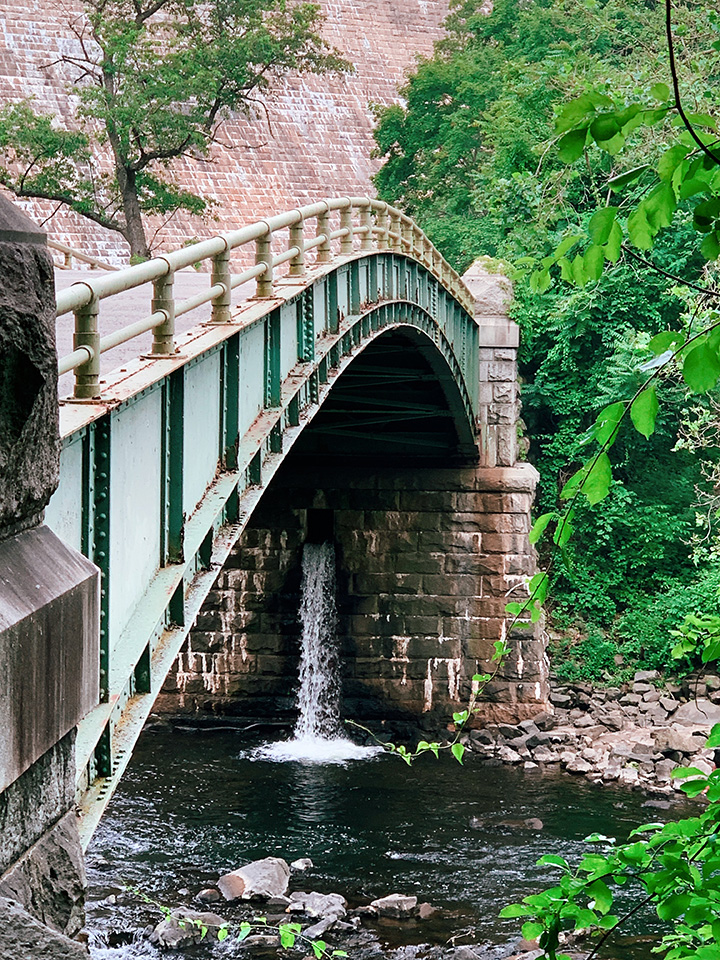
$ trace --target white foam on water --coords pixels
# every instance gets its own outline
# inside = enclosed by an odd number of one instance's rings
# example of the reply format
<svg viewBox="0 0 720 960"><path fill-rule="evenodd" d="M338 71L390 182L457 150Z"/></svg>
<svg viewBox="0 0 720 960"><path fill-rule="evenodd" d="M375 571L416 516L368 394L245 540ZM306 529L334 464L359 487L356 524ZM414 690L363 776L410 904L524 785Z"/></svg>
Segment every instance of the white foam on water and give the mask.
<svg viewBox="0 0 720 960"><path fill-rule="evenodd" d="M252 752L251 758L268 760L278 762L296 762L318 764L343 764L353 760L365 760L384 752L382 747L362 746L340 737L331 739L311 737L299 737L292 740L263 745Z"/></svg>

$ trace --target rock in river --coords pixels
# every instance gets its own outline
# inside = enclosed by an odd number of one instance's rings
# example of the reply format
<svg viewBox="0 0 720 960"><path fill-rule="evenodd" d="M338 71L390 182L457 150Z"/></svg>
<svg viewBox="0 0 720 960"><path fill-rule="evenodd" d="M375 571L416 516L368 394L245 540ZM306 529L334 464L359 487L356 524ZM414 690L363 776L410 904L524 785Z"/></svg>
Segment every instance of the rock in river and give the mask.
<svg viewBox="0 0 720 960"><path fill-rule="evenodd" d="M384 916L398 918L407 918L414 914L417 904L417 897L397 894L392 894L383 898L377 899L371 902L370 906L375 908L379 916Z"/></svg>
<svg viewBox="0 0 720 960"><path fill-rule="evenodd" d="M226 900L282 897L288 890L290 869L286 861L280 858L267 857L261 860L251 862L236 870L220 877L217 885Z"/></svg>
<svg viewBox="0 0 720 960"><path fill-rule="evenodd" d="M158 924L150 937L151 943L173 948L182 944L199 943L203 937L203 928L208 928L205 937L215 938L219 929L225 922L223 918L214 913L198 912L182 908L175 911L167 918Z"/></svg>

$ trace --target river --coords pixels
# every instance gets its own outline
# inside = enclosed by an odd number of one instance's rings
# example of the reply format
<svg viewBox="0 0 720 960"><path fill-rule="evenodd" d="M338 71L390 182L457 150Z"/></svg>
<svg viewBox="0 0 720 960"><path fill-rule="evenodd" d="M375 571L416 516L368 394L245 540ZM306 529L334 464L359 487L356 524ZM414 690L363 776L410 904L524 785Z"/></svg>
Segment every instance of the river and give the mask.
<svg viewBox="0 0 720 960"><path fill-rule="evenodd" d="M157 909L123 890L131 885L166 906L197 905L194 894L217 881L218 875L261 857L312 858L314 869L291 878L291 888L342 893L353 907L394 892L412 895L441 909L433 921L388 922L376 929L379 944L390 951L406 944L445 944L455 935L458 943L503 942L518 931L515 923L497 920L500 907L552 882L553 870L535 864L544 852L576 859L587 847L582 838L594 832L625 839L633 827L648 820L686 815L689 807L680 801L667 811L643 808L644 796L617 788L599 787L567 774L489 765L469 756L463 768L449 757L425 756L411 768L388 754L340 763L281 762L257 756L262 737L228 726L159 723L149 724L88 851L89 892L88 915L93 960L162 956L137 931L162 919ZM227 944L193 948L193 957L231 956L241 947ZM612 955L647 955L632 939ZM539 817L543 829L529 829L523 821ZM638 929L645 934L653 932L652 923Z"/></svg>

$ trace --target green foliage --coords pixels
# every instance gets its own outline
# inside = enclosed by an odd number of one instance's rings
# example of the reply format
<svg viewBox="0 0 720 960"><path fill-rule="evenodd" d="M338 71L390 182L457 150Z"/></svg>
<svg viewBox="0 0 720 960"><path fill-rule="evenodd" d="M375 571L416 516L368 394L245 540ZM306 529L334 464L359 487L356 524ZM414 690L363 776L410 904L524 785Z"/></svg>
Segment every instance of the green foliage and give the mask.
<svg viewBox="0 0 720 960"><path fill-rule="evenodd" d="M222 124L235 112L264 111L259 97L271 81L294 71L324 72L349 69L349 65L320 35L322 17L317 4L289 0L107 0L84 0L85 24L75 23L72 30L83 41L60 59L75 78L71 91L79 104L68 130L61 127L57 118L36 113L29 99L0 109L0 182L19 196L44 198L64 203L82 215L123 235L130 245L132 256L142 258L150 254L142 219L144 214L170 215L179 209L198 215L207 210L207 201L172 182L171 167L176 158L203 159L215 142L223 142Z"/></svg>
<svg viewBox="0 0 720 960"><path fill-rule="evenodd" d="M664 954L670 960L698 957L702 960L717 960L720 937L720 888L717 878L720 871L720 837L717 830L720 817L720 769L706 775L694 768L678 768L674 775L684 780L681 788L690 798L704 794L709 803L705 811L697 816L666 824L647 824L633 831L627 843L616 845L614 839L595 834L586 839L597 848L585 855L575 870L563 858L552 855L542 857L537 863L558 871L559 875L555 886L502 909L500 917L524 920L523 935L537 938L548 960L559 960L560 935L565 931L593 929L599 938L595 950L606 940L613 930L642 906L652 908L663 923L663 932L655 950ZM631 887L637 898L631 909L622 917L616 908L616 892L624 887ZM720 725L716 725L708 741L709 746L720 745Z"/></svg>

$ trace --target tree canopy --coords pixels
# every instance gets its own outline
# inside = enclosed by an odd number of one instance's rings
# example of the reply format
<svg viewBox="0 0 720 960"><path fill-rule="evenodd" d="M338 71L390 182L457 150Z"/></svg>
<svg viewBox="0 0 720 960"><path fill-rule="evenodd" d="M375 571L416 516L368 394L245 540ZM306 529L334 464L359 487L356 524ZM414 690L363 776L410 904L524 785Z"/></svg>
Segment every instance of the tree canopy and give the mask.
<svg viewBox="0 0 720 960"><path fill-rule="evenodd" d="M70 23L75 45L59 59L72 77L70 92L77 109L68 128L61 127L56 117L38 112L30 99L0 110L0 182L18 196L42 198L61 203L99 224L123 235L134 258L146 258L150 252L142 216L149 214L169 215L178 209L202 215L208 201L173 181L172 164L179 156L202 161L214 143L223 143L223 122L234 113L263 108L261 95L271 82L296 71L318 73L350 69L349 64L320 36L322 17L317 4L290 0L84 0L84 15Z"/></svg>
<svg viewBox="0 0 720 960"><path fill-rule="evenodd" d="M516 268L515 319L520 323L523 414L530 442L530 457L541 472L540 515L555 511L560 491L587 455L597 415L610 404L632 395L648 376L638 368L653 356L650 342L689 329L711 250L696 233L689 199L680 198L679 178L699 166L674 102L666 45L666 24L661 3L497 0L489 16L475 0L453 4L446 37L406 81L403 104L378 111L377 152L386 160L375 181L383 198L401 203L460 270L481 253L496 256ZM554 562L556 616L600 626L602 639L580 640L578 650L556 664L560 670L590 678L617 673L618 647L627 666L667 667L670 648L669 629L682 618L684 594L693 583L707 603L715 603L716 570L690 547L696 532L698 490L704 483L702 464L689 450L673 450L692 416L691 389L672 364L662 369L642 403L660 401L660 412L643 435L623 422L613 439L612 480L604 456L599 461L609 485L593 508L582 495L573 505L573 535ZM712 106L707 94L718 71L717 18L711 4L678 5L673 31L678 79L693 116ZM669 212L666 174L674 157L678 197ZM653 251L643 242L652 219Z"/></svg>

